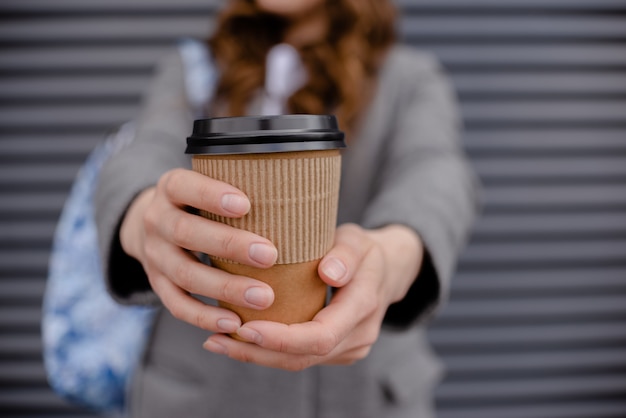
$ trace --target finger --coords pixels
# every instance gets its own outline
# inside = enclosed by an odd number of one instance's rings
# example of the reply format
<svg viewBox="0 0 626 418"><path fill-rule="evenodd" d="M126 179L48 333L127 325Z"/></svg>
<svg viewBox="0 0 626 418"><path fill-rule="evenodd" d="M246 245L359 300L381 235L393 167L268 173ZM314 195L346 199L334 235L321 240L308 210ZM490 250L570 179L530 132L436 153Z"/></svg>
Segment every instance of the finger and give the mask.
<svg viewBox="0 0 626 418"><path fill-rule="evenodd" d="M253 363L258 365L292 371L300 371L317 364L324 360L324 358L314 356L287 354L265 349L256 345L235 340L225 335L218 334L214 334L207 339L203 345L205 349L214 353L219 354L226 355L230 358L247 363Z"/></svg>
<svg viewBox="0 0 626 418"><path fill-rule="evenodd" d="M179 287L188 292L227 302L239 306L248 307L254 309L266 309L274 302L274 294L272 288L265 283L249 277L234 275L199 262L195 256L177 247L161 241L161 245L153 243L150 248L148 257L154 266Z"/></svg>
<svg viewBox="0 0 626 418"><path fill-rule="evenodd" d="M375 292L367 289L367 285L345 287L339 290L329 305L323 309L309 322L287 325L269 321L249 321L236 331L240 337L270 350L284 353L299 354L307 354L317 356L324 356L330 353L366 318L374 313L378 305Z"/></svg>
<svg viewBox="0 0 626 418"><path fill-rule="evenodd" d="M342 340L343 335L335 330L344 328L340 323L328 328L321 323L314 320L309 322L288 325L270 321L250 321L237 330L237 334L243 339L272 351L290 354L302 354L318 356L328 355Z"/></svg>
<svg viewBox="0 0 626 418"><path fill-rule="evenodd" d="M318 270L321 278L329 285L335 287L345 286L351 279L372 245L358 225L346 224L338 228L336 232L334 245L331 249L323 258L320 262Z"/></svg>
<svg viewBox="0 0 626 418"><path fill-rule="evenodd" d="M275 263L278 253L274 245L267 239L248 231L243 230L188 213L172 205L170 210L160 212L158 217L151 213L146 220L150 225L146 229L155 230L164 239L180 247L193 251L197 251L255 267L264 268L270 267Z"/></svg>
<svg viewBox="0 0 626 418"><path fill-rule="evenodd" d="M197 327L208 331L228 333L234 332L241 326L241 320L234 312L221 308L215 306L207 305L192 297L159 273L152 273L150 277L150 282L153 289L159 296L163 304L170 312L174 317Z"/></svg>
<svg viewBox="0 0 626 418"><path fill-rule="evenodd" d="M250 209L250 201L242 191L231 185L190 170L176 169L163 175L157 187L163 191L170 201L180 206L189 206L227 217L239 217L245 215Z"/></svg>

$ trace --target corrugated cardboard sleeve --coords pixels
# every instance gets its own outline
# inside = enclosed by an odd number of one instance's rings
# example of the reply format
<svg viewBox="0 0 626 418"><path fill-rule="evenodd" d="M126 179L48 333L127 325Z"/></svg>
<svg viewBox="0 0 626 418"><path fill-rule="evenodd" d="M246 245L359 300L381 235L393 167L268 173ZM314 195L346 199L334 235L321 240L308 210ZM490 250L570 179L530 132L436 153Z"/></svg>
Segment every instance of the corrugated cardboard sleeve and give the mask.
<svg viewBox="0 0 626 418"><path fill-rule="evenodd" d="M275 291L275 301L272 307L263 311L243 310L238 307L229 307L242 316L243 321L262 318L291 323L310 320L323 305L327 289L317 274L317 263L332 246L336 225L341 165L341 157L338 150L261 154L223 155L194 155L192 162L194 170L233 185L246 193L251 202L251 211L243 218L227 218L204 212L204 217L242 229L251 231L272 241L279 251L276 266L269 269L257 269L237 264L229 260L210 257L214 265L232 273L250 276L269 283Z"/></svg>

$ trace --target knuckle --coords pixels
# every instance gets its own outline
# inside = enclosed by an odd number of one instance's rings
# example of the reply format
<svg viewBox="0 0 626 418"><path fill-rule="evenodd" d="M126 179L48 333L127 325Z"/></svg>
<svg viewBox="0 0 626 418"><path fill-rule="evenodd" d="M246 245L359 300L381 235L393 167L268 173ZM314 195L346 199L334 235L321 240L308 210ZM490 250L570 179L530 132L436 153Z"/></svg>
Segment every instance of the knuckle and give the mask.
<svg viewBox="0 0 626 418"><path fill-rule="evenodd" d="M179 320L184 321L185 319L184 309L183 309L179 306L181 305L168 303L166 301L162 301L167 308L173 317Z"/></svg>
<svg viewBox="0 0 626 418"><path fill-rule="evenodd" d="M157 184L157 188L163 191L166 195L171 196L178 188L177 184L182 170L180 169L175 169L169 171L162 175Z"/></svg>
<svg viewBox="0 0 626 418"><path fill-rule="evenodd" d="M364 233L365 231L365 230L362 226L357 223L353 222L349 222L348 225L358 231Z"/></svg>
<svg viewBox="0 0 626 418"><path fill-rule="evenodd" d="M288 343L283 336L278 342L276 349L276 351L283 353L286 353L290 351L290 347Z"/></svg>
<svg viewBox="0 0 626 418"><path fill-rule="evenodd" d="M194 278L193 269L190 262L180 262L175 268L175 279L178 285L182 288L189 291L193 290L195 281Z"/></svg>
<svg viewBox="0 0 626 418"><path fill-rule="evenodd" d="M287 371L294 372L298 372L303 370L306 368L299 362L288 362L285 368Z"/></svg>
<svg viewBox="0 0 626 418"><path fill-rule="evenodd" d="M362 228L358 225L354 223L346 223L340 226L340 227L342 231L350 232L359 233L362 231Z"/></svg>
<svg viewBox="0 0 626 418"><path fill-rule="evenodd" d="M211 212L215 212L219 209L219 205L215 201L215 189L216 185L212 182L208 181L204 181L199 183L197 187L197 195L199 199L199 209L203 209ZM207 179L211 179L208 176Z"/></svg>
<svg viewBox="0 0 626 418"><path fill-rule="evenodd" d="M294 359L292 358L287 361L283 364L282 368L288 371L295 372L302 371L311 366L311 362L306 358L298 358Z"/></svg>
<svg viewBox="0 0 626 418"><path fill-rule="evenodd" d="M352 356L348 360L350 365L355 363L366 358L369 354L371 351L371 346L367 346L362 348L355 351Z"/></svg>
<svg viewBox="0 0 626 418"><path fill-rule="evenodd" d="M368 348L371 349L371 347L375 344L379 337L380 331L378 328L374 328L371 332L367 333L364 339L364 348Z"/></svg>
<svg viewBox="0 0 626 418"><path fill-rule="evenodd" d="M157 230L158 222L158 215L155 210L152 209L152 207L148 207L144 213L142 219L143 225L146 232L153 232Z"/></svg>
<svg viewBox="0 0 626 418"><path fill-rule="evenodd" d="M144 261L148 263L150 265L154 265L156 260L158 260L159 254L160 256L158 249L150 242L146 242L144 245Z"/></svg>
<svg viewBox="0 0 626 418"><path fill-rule="evenodd" d="M161 176L158 181L156 187L159 192L167 194L167 191L169 186L168 185L171 181L172 176L172 172L168 171Z"/></svg>
<svg viewBox="0 0 626 418"><path fill-rule="evenodd" d="M234 259L238 252L237 249L238 245L238 241L234 234L226 234L220 239L219 243L220 249L223 257L230 259Z"/></svg>
<svg viewBox="0 0 626 418"><path fill-rule="evenodd" d="M162 292L162 282L164 279L162 275L154 273L150 267L146 265L145 269L146 275L147 273L148 280L152 289L158 296L164 306L169 309L167 301L167 292Z"/></svg>
<svg viewBox="0 0 626 418"><path fill-rule="evenodd" d="M370 353L372 349L371 346L367 346L356 352L356 360L361 360L367 357Z"/></svg>
<svg viewBox="0 0 626 418"><path fill-rule="evenodd" d="M236 357L240 362L247 363L253 363L254 361L254 359L252 355L244 350L242 350Z"/></svg>
<svg viewBox="0 0 626 418"><path fill-rule="evenodd" d="M219 288L219 294L217 299L222 301L229 302L236 302L239 290L234 280L225 280Z"/></svg>
<svg viewBox="0 0 626 418"><path fill-rule="evenodd" d="M184 247L188 244L191 237L193 233L193 226L192 226L189 218L184 214L177 214L172 221L172 239L173 243L179 246Z"/></svg>
<svg viewBox="0 0 626 418"><path fill-rule="evenodd" d="M347 242L353 243L357 242L361 244L364 242L368 242L369 240L368 236L365 233L363 228L356 224L350 223L348 224L342 225L343 229L342 228L342 233L343 233Z"/></svg>
<svg viewBox="0 0 626 418"><path fill-rule="evenodd" d="M318 356L325 356L329 354L337 345L339 341L337 334L329 330L321 335L313 346L312 349L313 353Z"/></svg>
<svg viewBox="0 0 626 418"><path fill-rule="evenodd" d="M206 323L207 325L208 319L206 313L204 310L198 310L193 316L193 320L192 325L193 325L201 329L205 329L207 328Z"/></svg>

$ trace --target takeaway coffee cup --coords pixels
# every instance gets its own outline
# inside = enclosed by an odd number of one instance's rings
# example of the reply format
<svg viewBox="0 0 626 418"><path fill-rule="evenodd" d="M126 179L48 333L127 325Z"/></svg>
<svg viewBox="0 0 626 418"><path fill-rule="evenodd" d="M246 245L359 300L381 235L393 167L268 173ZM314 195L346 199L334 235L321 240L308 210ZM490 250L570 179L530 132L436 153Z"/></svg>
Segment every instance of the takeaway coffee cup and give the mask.
<svg viewBox="0 0 626 418"><path fill-rule="evenodd" d="M332 246L336 224L341 166L340 149L345 147L344 134L339 130L334 115L281 115L281 116L237 117L203 119L194 121L193 134L187 138L187 153L192 155L192 166L195 171L233 185L246 193L252 204L248 214L241 218L226 218L205 212L201 214L210 219L253 232L270 240L279 249L276 265L267 269L255 268L217 257L209 256L214 266L235 274L249 276L268 283L274 289L275 299L271 307L260 311L231 305L222 301L220 305L236 312L244 322L257 319L271 320L288 324L309 321L325 304L326 286L317 273L318 262Z"/></svg>

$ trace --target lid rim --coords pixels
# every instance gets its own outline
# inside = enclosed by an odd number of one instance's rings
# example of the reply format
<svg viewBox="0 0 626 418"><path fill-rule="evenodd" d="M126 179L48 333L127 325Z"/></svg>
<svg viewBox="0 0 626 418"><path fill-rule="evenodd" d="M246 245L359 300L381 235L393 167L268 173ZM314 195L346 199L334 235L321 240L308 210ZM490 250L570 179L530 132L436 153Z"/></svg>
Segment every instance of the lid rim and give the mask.
<svg viewBox="0 0 626 418"><path fill-rule="evenodd" d="M272 153L291 152L323 151L330 150L338 150L347 147L343 141L312 141L306 143L307 147L302 149L302 143L294 142L280 143L248 144L244 147L239 144L199 145L195 146L191 145L187 147L186 153L194 155L256 154Z"/></svg>
<svg viewBox="0 0 626 418"><path fill-rule="evenodd" d="M345 148L344 133L338 129L336 118L331 115L276 115L274 116L251 116L199 119L194 122L193 132L187 139L186 154L228 154L266 153L279 152Z"/></svg>

